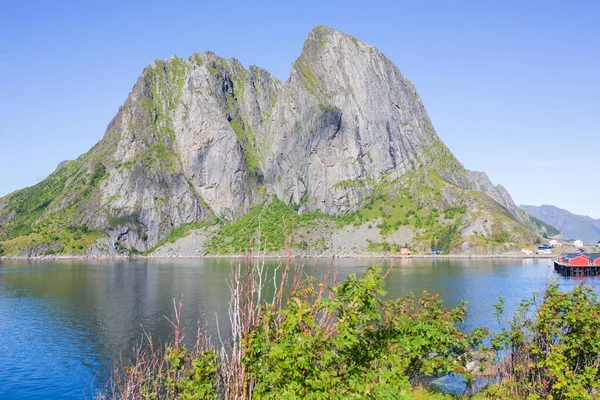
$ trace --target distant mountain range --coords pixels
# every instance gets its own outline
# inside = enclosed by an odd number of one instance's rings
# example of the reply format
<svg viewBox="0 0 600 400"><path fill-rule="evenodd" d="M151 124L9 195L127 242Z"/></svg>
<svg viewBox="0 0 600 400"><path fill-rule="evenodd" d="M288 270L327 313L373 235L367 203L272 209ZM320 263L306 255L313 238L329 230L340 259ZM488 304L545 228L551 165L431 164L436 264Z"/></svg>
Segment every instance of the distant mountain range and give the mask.
<svg viewBox="0 0 600 400"><path fill-rule="evenodd" d="M573 239L579 239L587 243L596 243L600 238L600 221L587 216L577 215L563 209L550 205L535 206L527 205L520 205L520 208L532 216L541 220L546 223L555 227L561 232L564 238Z"/></svg>

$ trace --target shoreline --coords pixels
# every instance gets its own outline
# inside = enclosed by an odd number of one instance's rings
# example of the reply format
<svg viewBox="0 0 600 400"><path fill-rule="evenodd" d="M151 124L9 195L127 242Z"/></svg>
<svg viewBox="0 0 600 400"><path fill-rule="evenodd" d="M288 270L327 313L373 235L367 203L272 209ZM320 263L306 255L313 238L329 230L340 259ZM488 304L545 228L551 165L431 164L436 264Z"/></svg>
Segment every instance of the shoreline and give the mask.
<svg viewBox="0 0 600 400"><path fill-rule="evenodd" d="M350 255L346 254L332 255L302 255L298 254L286 255L282 254L278 255L266 254L240 254L238 255L180 255L166 256L138 255L124 256L120 255L92 256L87 255L39 256L34 257L4 256L0 257L0 261L41 261L72 260L136 260L187 259L245 259L249 258L256 259L256 258L271 259L372 259L376 258L381 259L396 259L400 260L419 259L531 259L553 259L555 255L497 254L459 254L437 255L417 254L408 256L379 254L368 255L362 254Z"/></svg>

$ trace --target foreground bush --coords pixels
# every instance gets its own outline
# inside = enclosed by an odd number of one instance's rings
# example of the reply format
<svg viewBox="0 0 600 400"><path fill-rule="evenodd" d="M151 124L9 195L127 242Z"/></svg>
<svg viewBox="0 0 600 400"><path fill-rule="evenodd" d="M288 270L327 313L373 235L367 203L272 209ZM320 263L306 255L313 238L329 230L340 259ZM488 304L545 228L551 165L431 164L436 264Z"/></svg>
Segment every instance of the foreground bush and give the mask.
<svg viewBox="0 0 600 400"><path fill-rule="evenodd" d="M453 372L468 375L464 366L471 349L479 345L484 336L483 330L467 333L456 327L465 317L466 309L464 302L452 311L446 310L438 296L424 293L419 300L409 297L393 300L384 300L384 278L378 270L371 268L359 279L353 274L341 284L330 287L311 278L301 279L294 275L291 294L284 296L284 291L277 291L271 302L258 301L263 283L257 274L243 273L234 278L232 305L233 344L219 351L209 345L204 335L190 351L182 345L178 309L174 319L175 337L165 348L138 350L133 365L116 370L106 396L113 398L213 399L217 398L240 399L250 398L263 399L410 398L410 378L425 375L441 375ZM290 268L286 268L281 279L283 283Z"/></svg>
<svg viewBox="0 0 600 400"><path fill-rule="evenodd" d="M384 278L376 269L370 269L358 280L353 274L341 284L332 288L330 296L323 296L322 286L308 280L281 309L264 309L258 324L251 329L245 342L246 354L244 361L249 373L249 383L253 397L261 399L298 398L312 399L357 398L395 398L408 396L410 377L421 375L440 375L452 372L466 374L464 364L470 350L481 342L483 335L481 330L468 334L457 328L457 323L462 322L466 310L464 304L451 311L447 311L437 296L424 293L418 302L409 296L393 301L382 301Z"/></svg>
<svg viewBox="0 0 600 400"><path fill-rule="evenodd" d="M443 399L456 396L436 394L410 386L418 378L458 373L470 381L474 378L464 365L472 359L471 353L480 350L487 335L483 328L468 332L458 328L466 313L464 302L453 310L446 310L438 296L424 293L418 300L410 296L394 300L384 300L384 275L372 267L359 279L353 274L340 284L328 285L329 276L318 282L312 278L302 278L301 269L292 269L288 263L280 272L280 278L267 302L263 296L265 287L273 287L274 280L267 282L262 269L248 264L245 270L239 265L232 277L230 312L232 340L220 349L211 346L203 331L199 330L197 343L190 348L183 346L180 319L181 303L172 321L175 334L172 340L161 348L154 348L150 337L145 348L139 348L132 364L115 370L109 386L100 397L128 399L335 399L357 398L420 399ZM590 287L580 286L567 293L560 292L557 284L552 283L542 297L523 301L519 310L502 331L492 337L491 344L498 354L499 374L490 378L496 381L477 394L467 393L457 398L508 399L578 399L597 398L600 384L600 303ZM503 305L499 304L496 310L500 321Z"/></svg>
<svg viewBox="0 0 600 400"><path fill-rule="evenodd" d="M175 335L164 347L155 348L151 337L146 335L147 343L145 347L141 345L136 348L135 359L131 365L122 365L114 369L113 374L104 392L97 394L95 398L102 399L202 399L218 399L219 370L218 353L210 346L205 331L198 329L196 342L190 349L182 345L183 335L180 318L183 301L175 309L174 318L170 321L174 328Z"/></svg>
<svg viewBox="0 0 600 400"><path fill-rule="evenodd" d="M557 283L551 283L539 303L535 297L521 303L520 309L509 323L509 327L496 336L494 340L495 348L506 353L503 381L488 391L490 395L495 393L501 397L513 397L535 399L576 399L597 398L600 385L600 305L596 294L591 287L581 285L566 293L560 291Z"/></svg>

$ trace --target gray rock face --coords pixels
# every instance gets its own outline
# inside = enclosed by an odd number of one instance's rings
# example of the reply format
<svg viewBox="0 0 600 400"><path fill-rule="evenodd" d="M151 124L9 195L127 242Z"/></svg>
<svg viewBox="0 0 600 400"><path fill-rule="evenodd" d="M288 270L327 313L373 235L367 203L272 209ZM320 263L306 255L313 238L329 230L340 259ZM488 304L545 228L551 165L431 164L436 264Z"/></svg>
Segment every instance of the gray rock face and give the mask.
<svg viewBox="0 0 600 400"><path fill-rule="evenodd" d="M153 257L194 257L203 256L205 248L209 243L213 233L214 233L214 229L208 228L191 231L191 232L186 236L177 240L173 243L167 243L154 251L151 255Z"/></svg>
<svg viewBox="0 0 600 400"><path fill-rule="evenodd" d="M69 172L61 194L54 198L42 217L68 210L72 224L86 224L109 234L107 253L115 253L112 244L145 251L164 238L174 226L216 217L228 221L245 214L251 206L275 195L287 203L296 203L306 210L338 215L358 209L382 183L391 182L398 186L412 173L427 167L444 181L465 190L477 190L489 196L519 219L520 212L504 188L492 185L485 174L466 171L439 139L412 83L377 49L346 34L324 27L317 27L309 35L287 81L281 82L259 67L244 68L235 58L227 60L209 52L192 55L186 60L175 57L153 63L146 68L108 128L103 139L85 155L60 167L56 173L66 168ZM459 194L448 193L447 199L459 198Z"/></svg>
<svg viewBox="0 0 600 400"><path fill-rule="evenodd" d="M200 220L207 215L208 208L219 218L231 220L242 215L254 204L273 194L287 202L303 203L307 210L317 210L336 215L356 209L382 178L398 178L431 162L441 153L449 153L440 141L414 87L386 57L373 47L335 30L319 26L311 32L298 59L293 65L289 79L283 84L261 68L251 67L247 70L235 59L225 60L212 53L194 54L186 60L175 58L155 62L145 70L99 146L112 148L110 154L104 151L103 160L108 161L110 174L103 186L102 208L107 202L112 209L143 212L141 223L149 232L149 244L156 243L168 226ZM139 167L139 160L156 155L162 153L158 168ZM108 221L95 216L94 225L105 226ZM141 246L140 238L133 238L131 246ZM129 163L136 163L130 170L123 168ZM121 228L111 234L123 233Z"/></svg>
<svg viewBox="0 0 600 400"><path fill-rule="evenodd" d="M246 71L236 60L224 60L211 53L195 54L186 61L179 60L185 68L185 77L178 105L169 113L184 174L219 218L231 219L243 214L253 204L263 199L258 193L275 194L286 202L305 203L307 209L339 215L358 206L370 189L339 184L346 182L369 182L373 185L385 175L396 178L414 170L436 155L436 151L424 152L440 142L413 86L388 59L373 47L340 32L319 26L310 33L299 58L293 65L289 79L282 84L261 68L251 67Z"/></svg>
<svg viewBox="0 0 600 400"><path fill-rule="evenodd" d="M265 158L265 184L282 199L299 203L305 199L309 210L319 209L327 213L338 214L356 208L369 188L339 186L341 182L370 181L373 185L386 174L392 177L399 177L426 163L425 150L440 142L413 86L386 57L374 48L347 35L324 27L319 27L311 32L298 59L293 65L290 78L284 84L278 96L267 141L271 144Z"/></svg>

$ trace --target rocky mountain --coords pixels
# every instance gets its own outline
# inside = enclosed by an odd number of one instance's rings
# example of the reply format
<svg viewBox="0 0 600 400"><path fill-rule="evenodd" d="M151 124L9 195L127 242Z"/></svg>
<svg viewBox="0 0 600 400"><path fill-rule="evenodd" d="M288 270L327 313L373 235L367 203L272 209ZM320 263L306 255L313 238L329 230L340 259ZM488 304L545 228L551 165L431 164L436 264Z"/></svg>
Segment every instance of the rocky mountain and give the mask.
<svg viewBox="0 0 600 400"><path fill-rule="evenodd" d="M526 205L519 206L530 215L541 220L546 223L555 227L559 230L564 238L569 239L580 239L586 243L595 244L600 240L600 220L593 219L588 216L577 215L572 213L567 210L550 205L534 206Z"/></svg>
<svg viewBox="0 0 600 400"><path fill-rule="evenodd" d="M282 249L284 235L275 236L267 246L260 222L273 216L293 218L305 239L295 237L292 247L356 253L392 249L406 243L423 251L436 241L452 252L501 251L511 248L510 242L532 242L536 236L530 220L514 203L504 188L492 185L485 173L466 170L439 139L413 84L376 48L336 30L320 26L311 31L285 83L258 67L244 68L236 59L224 59L211 52L153 62L143 72L98 144L80 158L63 164L43 182L0 199L0 242L6 254L29 256L48 254L116 254L126 252L155 252L196 230L203 244L193 244L194 252L239 252L257 240L273 252ZM359 236L353 248L335 247L339 232ZM273 233L290 228L280 219L270 228Z"/></svg>

